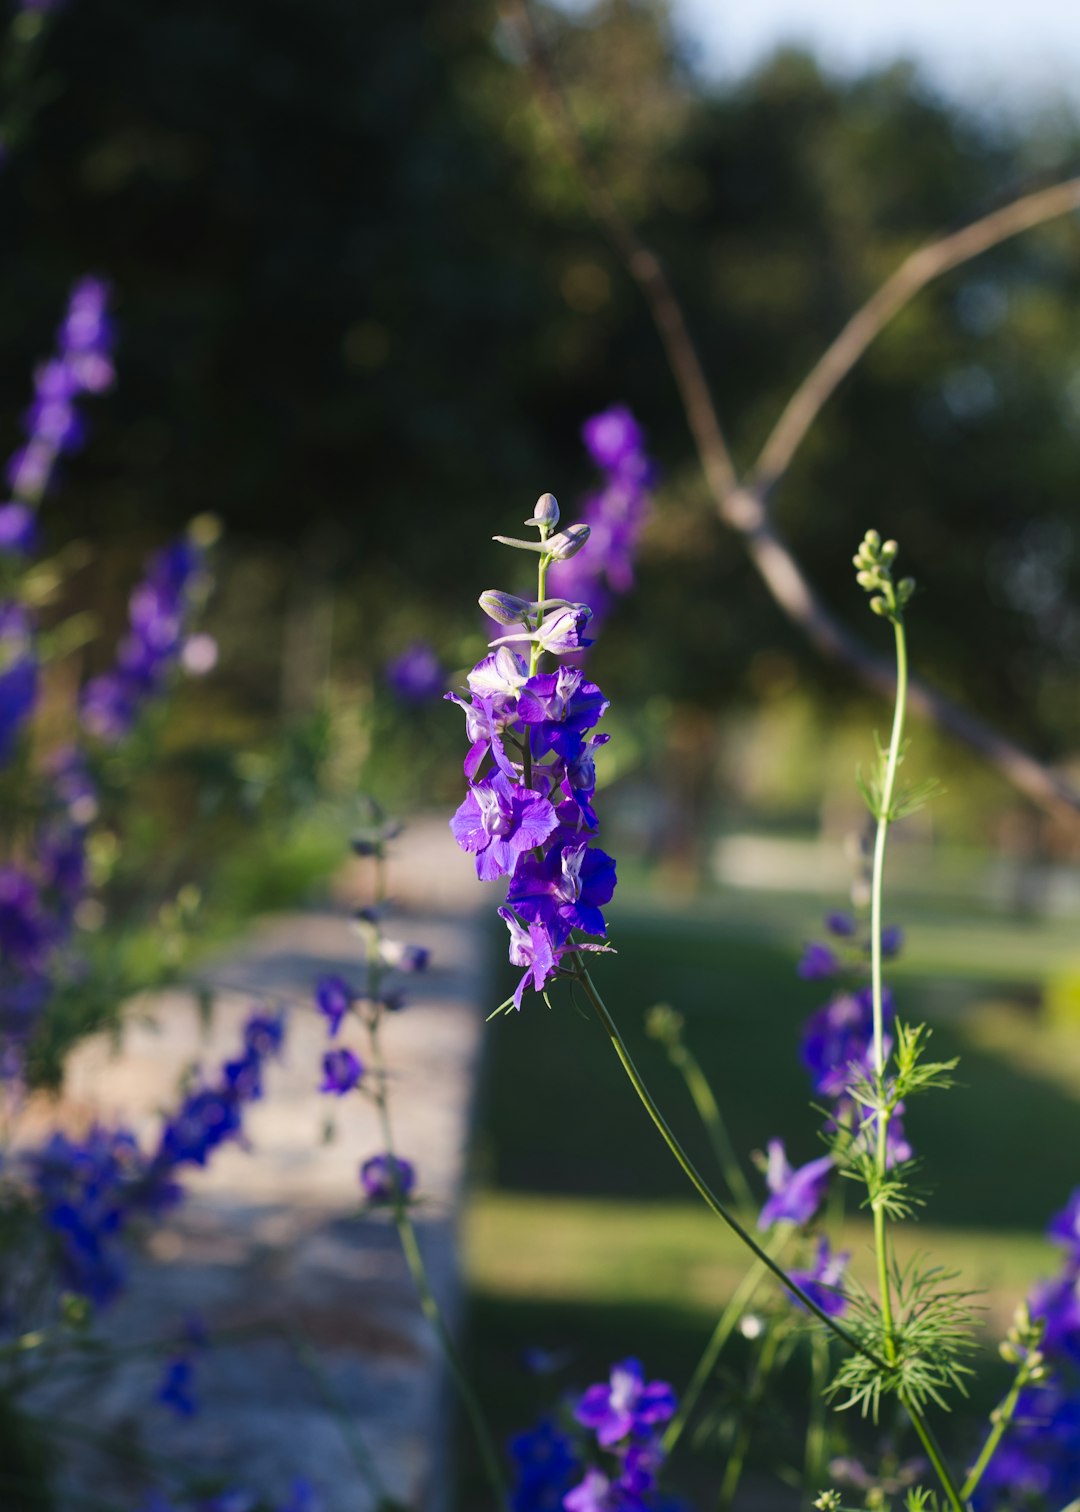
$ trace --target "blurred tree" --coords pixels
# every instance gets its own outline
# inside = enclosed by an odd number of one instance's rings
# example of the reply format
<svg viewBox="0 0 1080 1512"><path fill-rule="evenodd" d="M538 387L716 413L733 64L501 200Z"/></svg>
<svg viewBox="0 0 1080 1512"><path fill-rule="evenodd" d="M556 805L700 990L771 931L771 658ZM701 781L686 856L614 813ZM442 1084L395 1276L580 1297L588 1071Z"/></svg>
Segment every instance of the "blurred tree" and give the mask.
<svg viewBox="0 0 1080 1512"><path fill-rule="evenodd" d="M86 267L112 277L121 297L121 384L52 514L56 533L165 529L198 510L217 509L235 533L288 548L313 535L327 575L356 588L359 630L377 650L413 611L464 626L461 581L481 586L495 567L482 542L545 486L569 493L588 481L576 433L583 415L622 398L645 422L665 478L637 595L595 656L612 689L712 707L757 699L766 666L811 674L823 691L847 690L848 676L820 666L766 596L735 541L711 518L676 397L645 311L588 218L572 173L555 149L494 4L244 0L170 0L149 10L126 0L84 0L61 15L44 56L46 96L32 137L0 182L10 236L2 256L0 400L12 448L29 365L44 344L60 288ZM830 78L807 56L783 52L738 87L720 93L701 84L660 3L608 0L580 18L546 15L583 129L620 201L662 253L686 304L739 461L750 458L794 385L853 308L919 241L1067 168L1077 155L1074 122L1025 134L964 115L904 65L851 82ZM827 409L778 496L782 524L814 579L840 611L861 614L848 558L868 522L901 538L905 565L928 587L914 626L914 651L926 673L1049 754L1080 740L1075 476L1080 415L1080 230L1070 218L1000 248L927 291L883 336Z"/></svg>

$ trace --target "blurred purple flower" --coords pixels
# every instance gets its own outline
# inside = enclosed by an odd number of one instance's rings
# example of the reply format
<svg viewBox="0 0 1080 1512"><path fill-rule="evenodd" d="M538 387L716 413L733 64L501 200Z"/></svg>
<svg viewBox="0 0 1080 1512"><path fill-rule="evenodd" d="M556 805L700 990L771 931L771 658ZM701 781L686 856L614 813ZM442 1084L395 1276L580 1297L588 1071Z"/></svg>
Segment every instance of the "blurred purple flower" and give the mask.
<svg viewBox="0 0 1080 1512"><path fill-rule="evenodd" d="M338 1096L343 1096L358 1085L363 1075L363 1065L356 1055L346 1047L340 1047L325 1053L323 1059L323 1080L319 1088L321 1092Z"/></svg>
<svg viewBox="0 0 1080 1512"><path fill-rule="evenodd" d="M369 1158L360 1168L360 1179L363 1190L369 1202L379 1204L394 1202L399 1196L406 1200L415 1188L416 1175L414 1166L407 1159L386 1153L381 1153Z"/></svg>
<svg viewBox="0 0 1080 1512"><path fill-rule="evenodd" d="M763 1206L758 1222L758 1228L767 1229L784 1220L802 1226L809 1223L822 1202L834 1164L832 1156L821 1157L795 1170L789 1165L782 1140L774 1139L768 1143L767 1184L771 1195Z"/></svg>
<svg viewBox="0 0 1080 1512"><path fill-rule="evenodd" d="M425 642L418 641L413 643L386 664L385 673L387 684L398 697L409 703L422 703L442 695L446 682L446 673L433 647Z"/></svg>
<svg viewBox="0 0 1080 1512"><path fill-rule="evenodd" d="M608 1383L591 1386L575 1405L574 1414L577 1421L594 1433L601 1448L609 1449L632 1434L647 1433L657 1425L668 1421L675 1414L676 1400L672 1387L664 1382L645 1383L643 1366L637 1359L629 1358L613 1366Z"/></svg>

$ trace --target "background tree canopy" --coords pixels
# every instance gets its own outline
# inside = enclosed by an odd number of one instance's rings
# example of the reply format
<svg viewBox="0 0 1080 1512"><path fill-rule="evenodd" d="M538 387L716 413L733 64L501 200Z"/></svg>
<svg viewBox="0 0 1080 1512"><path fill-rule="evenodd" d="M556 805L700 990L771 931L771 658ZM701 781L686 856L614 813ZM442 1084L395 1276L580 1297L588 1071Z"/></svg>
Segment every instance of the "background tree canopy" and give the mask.
<svg viewBox="0 0 1080 1512"><path fill-rule="evenodd" d="M4 442L12 450L32 364L47 346L66 284L89 268L115 282L121 332L118 391L95 409L95 438L48 515L54 538L161 534L203 509L219 512L230 531L356 597L358 641L381 656L387 606L467 630L467 590L497 579L488 536L516 524L541 488L569 497L591 482L577 433L584 416L620 399L644 422L664 479L635 597L598 655L614 693L664 693L711 709L753 699L789 666L828 693L849 689L849 676L823 668L778 613L732 538L712 519L679 404L645 309L587 217L574 176L548 134L510 36L488 4L247 0L89 0L59 15L42 61L32 130L0 180L7 226L0 291ZM734 90L706 89L674 39L662 5L610 0L579 21L545 15L584 132L622 204L662 254L688 310L738 460L751 456L795 383L863 297L920 241L1076 168L1077 123L1006 129L933 96L909 67L841 83L805 56L784 52ZM905 565L926 587L914 629L915 653L925 673L1050 756L1066 754L1080 738L1076 528L1080 435L1080 230L1073 216L1012 241L931 287L890 327L830 404L778 496L778 517L812 577L848 618L862 614L850 554L868 523L901 539Z"/></svg>

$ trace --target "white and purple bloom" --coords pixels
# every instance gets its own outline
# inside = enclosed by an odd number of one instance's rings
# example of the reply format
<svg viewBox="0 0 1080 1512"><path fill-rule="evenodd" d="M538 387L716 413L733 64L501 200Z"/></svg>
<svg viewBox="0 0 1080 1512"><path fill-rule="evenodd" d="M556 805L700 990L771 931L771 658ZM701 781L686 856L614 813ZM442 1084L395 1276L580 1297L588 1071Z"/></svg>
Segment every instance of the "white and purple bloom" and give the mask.
<svg viewBox="0 0 1080 1512"><path fill-rule="evenodd" d="M609 1382L595 1385L587 1389L574 1408L574 1415L577 1421L594 1433L600 1448L610 1449L631 1435L647 1434L658 1425L667 1422L676 1412L676 1399L672 1387L664 1382L646 1383L641 1362L633 1357L612 1366Z"/></svg>
<svg viewBox="0 0 1080 1512"><path fill-rule="evenodd" d="M479 880L490 881L499 876L512 874L520 857L543 843L557 827L558 821L552 804L537 791L514 784L500 771L496 771L470 786L469 793L451 821L452 832L462 849L475 855Z"/></svg>
<svg viewBox="0 0 1080 1512"><path fill-rule="evenodd" d="M383 1204L408 1199L415 1187L416 1175L414 1166L407 1159L387 1153L381 1153L367 1159L360 1168L360 1180L365 1195L371 1204Z"/></svg>
<svg viewBox="0 0 1080 1512"><path fill-rule="evenodd" d="M794 1170L788 1162L783 1141L775 1139L768 1143L767 1185L771 1195L764 1205L758 1220L758 1227L765 1230L780 1222L789 1222L802 1227L809 1223L822 1202L834 1164L832 1156L822 1157Z"/></svg>

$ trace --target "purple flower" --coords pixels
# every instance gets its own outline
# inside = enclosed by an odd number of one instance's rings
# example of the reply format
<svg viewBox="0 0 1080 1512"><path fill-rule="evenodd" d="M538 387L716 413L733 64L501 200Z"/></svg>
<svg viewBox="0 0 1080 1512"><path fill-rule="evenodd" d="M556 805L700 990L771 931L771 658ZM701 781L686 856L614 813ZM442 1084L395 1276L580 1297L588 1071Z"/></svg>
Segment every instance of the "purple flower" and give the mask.
<svg viewBox="0 0 1080 1512"><path fill-rule="evenodd" d="M826 945L819 942L808 942L797 967L797 973L803 980L818 980L835 974L840 968L840 964L834 952Z"/></svg>
<svg viewBox="0 0 1080 1512"><path fill-rule="evenodd" d="M195 1372L192 1361L186 1357L177 1357L167 1362L163 1378L156 1393L156 1399L183 1417L195 1416L198 1406L193 1389Z"/></svg>
<svg viewBox="0 0 1080 1512"><path fill-rule="evenodd" d="M768 1143L767 1183L771 1196L763 1206L757 1226L764 1230L783 1220L803 1227L810 1222L822 1202L834 1162L831 1156L822 1157L794 1170L787 1161L783 1142L777 1138Z"/></svg>
<svg viewBox="0 0 1080 1512"><path fill-rule="evenodd" d="M575 1406L574 1413L576 1420L594 1433L600 1448L609 1449L632 1434L646 1433L658 1424L668 1421L675 1414L676 1400L671 1386L663 1382L646 1383L641 1362L630 1357L612 1367L609 1383L590 1386Z"/></svg>
<svg viewBox="0 0 1080 1512"><path fill-rule="evenodd" d="M560 940L566 939L574 928L591 935L605 935L606 925L599 905L609 902L616 885L615 861L600 849L591 849L582 841L559 849L550 849L538 860L533 855L524 856L515 870L507 895L507 901L523 919L554 925Z"/></svg>
<svg viewBox="0 0 1080 1512"><path fill-rule="evenodd" d="M514 1007L520 1011L522 998L526 987L531 984L534 991L540 992L551 978L557 973L559 960L564 953L564 947L553 942L547 925L541 921L523 925L508 908L499 908L497 912L507 925L510 932L509 960L512 965L526 968L513 996Z"/></svg>
<svg viewBox="0 0 1080 1512"><path fill-rule="evenodd" d="M341 977L330 975L322 978L318 981L315 992L316 1008L327 1018L330 1036L337 1036L341 1023L355 999L351 988Z"/></svg>
<svg viewBox="0 0 1080 1512"><path fill-rule="evenodd" d="M361 1185L369 1202L379 1204L405 1200L410 1196L415 1186L416 1176L414 1166L406 1159L385 1152L369 1158L360 1168Z"/></svg>
<svg viewBox="0 0 1080 1512"><path fill-rule="evenodd" d="M422 703L434 698L444 691L446 675L437 655L431 646L423 642L415 642L386 664L385 673L388 685L397 696L407 702Z"/></svg>
<svg viewBox="0 0 1080 1512"><path fill-rule="evenodd" d="M450 826L459 846L465 851L476 855L476 869L479 880L488 881L513 872L520 856L542 844L557 826L558 821L551 803L536 791L513 784L500 770L472 785L468 795L455 814Z"/></svg>
<svg viewBox="0 0 1080 1512"><path fill-rule="evenodd" d="M325 1053L323 1060L323 1080L319 1088L321 1092L342 1096L357 1086L363 1076L363 1065L352 1051L344 1047L340 1047Z"/></svg>
<svg viewBox="0 0 1080 1512"><path fill-rule="evenodd" d="M853 1071L870 1071L873 1040L873 1006L871 989L867 986L855 993L837 996L808 1019L803 1032L801 1052L803 1062L811 1075L814 1091L832 1098L840 1097L850 1084ZM883 998L883 1017L886 1024L891 1021L893 1010L892 996L886 988Z"/></svg>
<svg viewBox="0 0 1080 1512"><path fill-rule="evenodd" d="M616 1512L619 1504L617 1490L603 1473L597 1469L591 1467L586 1470L584 1480L565 1495L562 1500L562 1507L568 1512Z"/></svg>
<svg viewBox="0 0 1080 1512"><path fill-rule="evenodd" d="M115 745L129 733L146 701L161 691L170 673L181 661L195 584L202 567L202 554L190 541L180 540L150 558L144 578L135 588L129 600L129 633L119 646L115 668L92 679L82 691L82 717L85 727L102 742Z"/></svg>
<svg viewBox="0 0 1080 1512"><path fill-rule="evenodd" d="M1064 1209L1052 1218L1047 1230L1047 1236L1056 1243L1064 1244L1072 1250L1076 1258L1080 1261L1080 1186L1071 1195Z"/></svg>
<svg viewBox="0 0 1080 1512"><path fill-rule="evenodd" d="M516 1435L510 1442L510 1452L517 1472L511 1502L512 1512L559 1512L563 1505L563 1495L568 1490L572 1475L580 1468L569 1440L552 1421L544 1419L534 1430Z"/></svg>
<svg viewBox="0 0 1080 1512"><path fill-rule="evenodd" d="M898 926L887 926L881 932L881 947L883 958L889 958L896 956L902 948L903 942L903 930Z"/></svg>
<svg viewBox="0 0 1080 1512"><path fill-rule="evenodd" d="M20 502L10 502L0 506L0 553L25 557L30 555L36 546L38 532L35 515L28 506Z"/></svg>
<svg viewBox="0 0 1080 1512"><path fill-rule="evenodd" d="M592 460L605 471L618 472L628 468L636 470L643 451L643 433L626 405L615 405L589 419L582 425L582 437Z"/></svg>
<svg viewBox="0 0 1080 1512"><path fill-rule="evenodd" d="M849 938L854 935L856 927L853 917L849 914L841 912L831 912L826 919L826 926L830 932L839 937Z"/></svg>
<svg viewBox="0 0 1080 1512"><path fill-rule="evenodd" d="M851 1254L847 1252L832 1256L827 1238L823 1234L818 1241L814 1265L808 1270L793 1269L790 1273L791 1277L819 1308L829 1316L841 1316L847 1308L847 1301L842 1290L842 1282ZM795 1298L797 1305L803 1305Z"/></svg>

